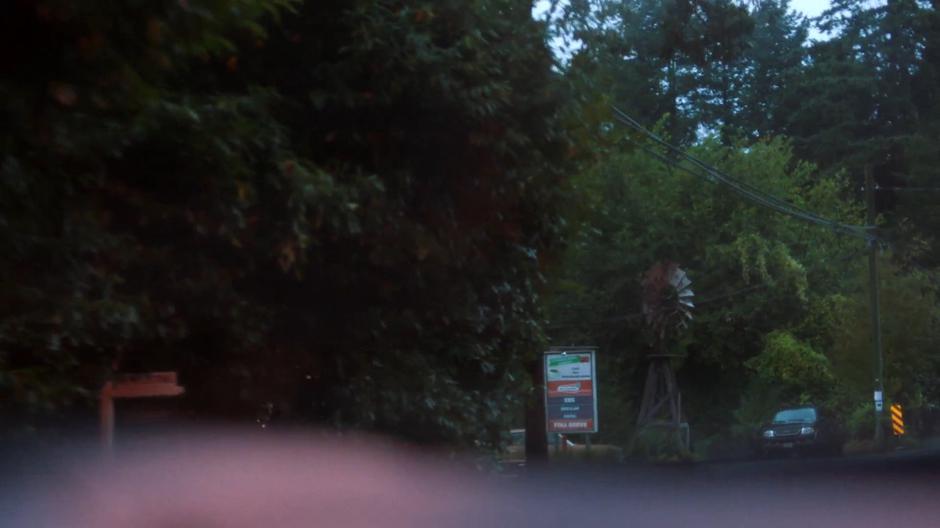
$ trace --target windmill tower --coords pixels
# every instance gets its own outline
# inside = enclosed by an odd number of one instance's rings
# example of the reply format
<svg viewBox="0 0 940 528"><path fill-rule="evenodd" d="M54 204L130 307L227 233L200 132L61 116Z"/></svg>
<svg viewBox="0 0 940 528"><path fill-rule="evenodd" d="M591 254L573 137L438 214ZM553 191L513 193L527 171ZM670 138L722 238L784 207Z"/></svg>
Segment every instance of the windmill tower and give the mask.
<svg viewBox="0 0 940 528"><path fill-rule="evenodd" d="M692 318L694 292L690 289L691 281L675 262L663 261L653 266L646 274L643 281L643 314L653 337L652 350L648 357L649 365L636 427L637 434L648 428L659 428L675 433L678 446L684 449L689 449L689 429L682 417L681 396L670 360L682 355L667 353L667 340L687 327Z"/></svg>

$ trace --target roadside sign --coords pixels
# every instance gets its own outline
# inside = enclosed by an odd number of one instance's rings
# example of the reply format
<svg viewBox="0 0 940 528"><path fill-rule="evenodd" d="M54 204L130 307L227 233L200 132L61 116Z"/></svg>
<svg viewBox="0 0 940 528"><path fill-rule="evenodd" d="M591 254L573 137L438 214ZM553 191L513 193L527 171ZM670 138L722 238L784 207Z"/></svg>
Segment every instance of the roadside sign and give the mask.
<svg viewBox="0 0 940 528"><path fill-rule="evenodd" d="M883 409L883 392L879 390L874 390L874 398L875 410L880 413Z"/></svg>
<svg viewBox="0 0 940 528"><path fill-rule="evenodd" d="M117 375L115 380L107 382L101 391L112 398L128 398L174 396L180 395L185 392L184 388L178 385L176 372L154 372L135 374L123 374Z"/></svg>
<svg viewBox="0 0 940 528"><path fill-rule="evenodd" d="M597 410L595 350L590 347L573 347L562 349L553 349L545 353L544 357L546 392L546 428L548 433L596 433L598 429Z"/></svg>
<svg viewBox="0 0 940 528"><path fill-rule="evenodd" d="M154 372L135 374L122 374L115 376L115 380L106 382L100 391L99 406L102 445L107 449L112 448L114 433L114 399L133 398L169 397L182 395L186 389L178 384L177 373L172 371L166 372Z"/></svg>
<svg viewBox="0 0 940 528"><path fill-rule="evenodd" d="M900 404L893 404L890 406L893 434L897 436L905 435L905 431L903 417L903 411Z"/></svg>

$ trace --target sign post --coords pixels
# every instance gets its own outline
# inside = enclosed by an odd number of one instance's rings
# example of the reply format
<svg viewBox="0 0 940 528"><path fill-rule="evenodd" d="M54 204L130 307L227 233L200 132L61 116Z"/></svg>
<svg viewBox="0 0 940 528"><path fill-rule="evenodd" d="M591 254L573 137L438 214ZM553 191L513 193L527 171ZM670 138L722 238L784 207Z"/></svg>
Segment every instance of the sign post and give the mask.
<svg viewBox="0 0 940 528"><path fill-rule="evenodd" d="M546 429L548 433L583 434L594 433L598 431L596 372L595 349L591 347L568 347L566 348L554 348L546 352L544 356L545 375Z"/></svg>

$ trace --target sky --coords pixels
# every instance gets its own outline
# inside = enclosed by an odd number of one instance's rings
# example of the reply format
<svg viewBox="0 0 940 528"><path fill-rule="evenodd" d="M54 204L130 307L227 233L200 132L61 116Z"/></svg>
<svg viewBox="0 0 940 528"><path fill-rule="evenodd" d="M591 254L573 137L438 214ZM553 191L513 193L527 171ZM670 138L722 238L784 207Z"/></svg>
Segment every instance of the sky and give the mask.
<svg viewBox="0 0 940 528"><path fill-rule="evenodd" d="M790 0L790 10L798 11L811 18L818 16L830 6L830 0ZM533 16L536 18L541 18L550 5L550 0L537 0L533 6ZM555 52L565 56L570 57L572 50L577 49L577 46L566 50L560 39L556 39L557 41L553 43L553 48ZM820 32L820 31L811 25L809 32L809 40L826 40L830 36ZM562 0L562 3L567 3L567 0Z"/></svg>
<svg viewBox="0 0 940 528"><path fill-rule="evenodd" d="M824 10L828 8L830 4L830 0L790 0L790 6L791 10L797 11L801 12L808 17L815 17L821 14ZM810 40L826 40L828 37L813 26L810 26L809 35Z"/></svg>
<svg viewBox="0 0 940 528"><path fill-rule="evenodd" d="M815 17L822 13L825 9L829 7L829 0L791 0L790 5L791 9L802 12L804 14L810 17Z"/></svg>
<svg viewBox="0 0 940 528"><path fill-rule="evenodd" d="M815 17L822 13L825 9L829 7L830 0L790 0L790 5L791 9L801 12L810 17ZM536 1L532 12L537 16L545 11L551 3L547 0Z"/></svg>

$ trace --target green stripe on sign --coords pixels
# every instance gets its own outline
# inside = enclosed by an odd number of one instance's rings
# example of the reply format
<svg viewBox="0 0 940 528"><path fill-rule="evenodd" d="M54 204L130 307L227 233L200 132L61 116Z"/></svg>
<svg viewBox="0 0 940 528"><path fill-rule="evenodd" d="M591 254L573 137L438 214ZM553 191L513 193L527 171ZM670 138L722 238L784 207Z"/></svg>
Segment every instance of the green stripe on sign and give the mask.
<svg viewBox="0 0 940 528"><path fill-rule="evenodd" d="M549 367L556 367L569 364L575 364L580 362L579 356L563 356L561 357L553 358L549 358Z"/></svg>

